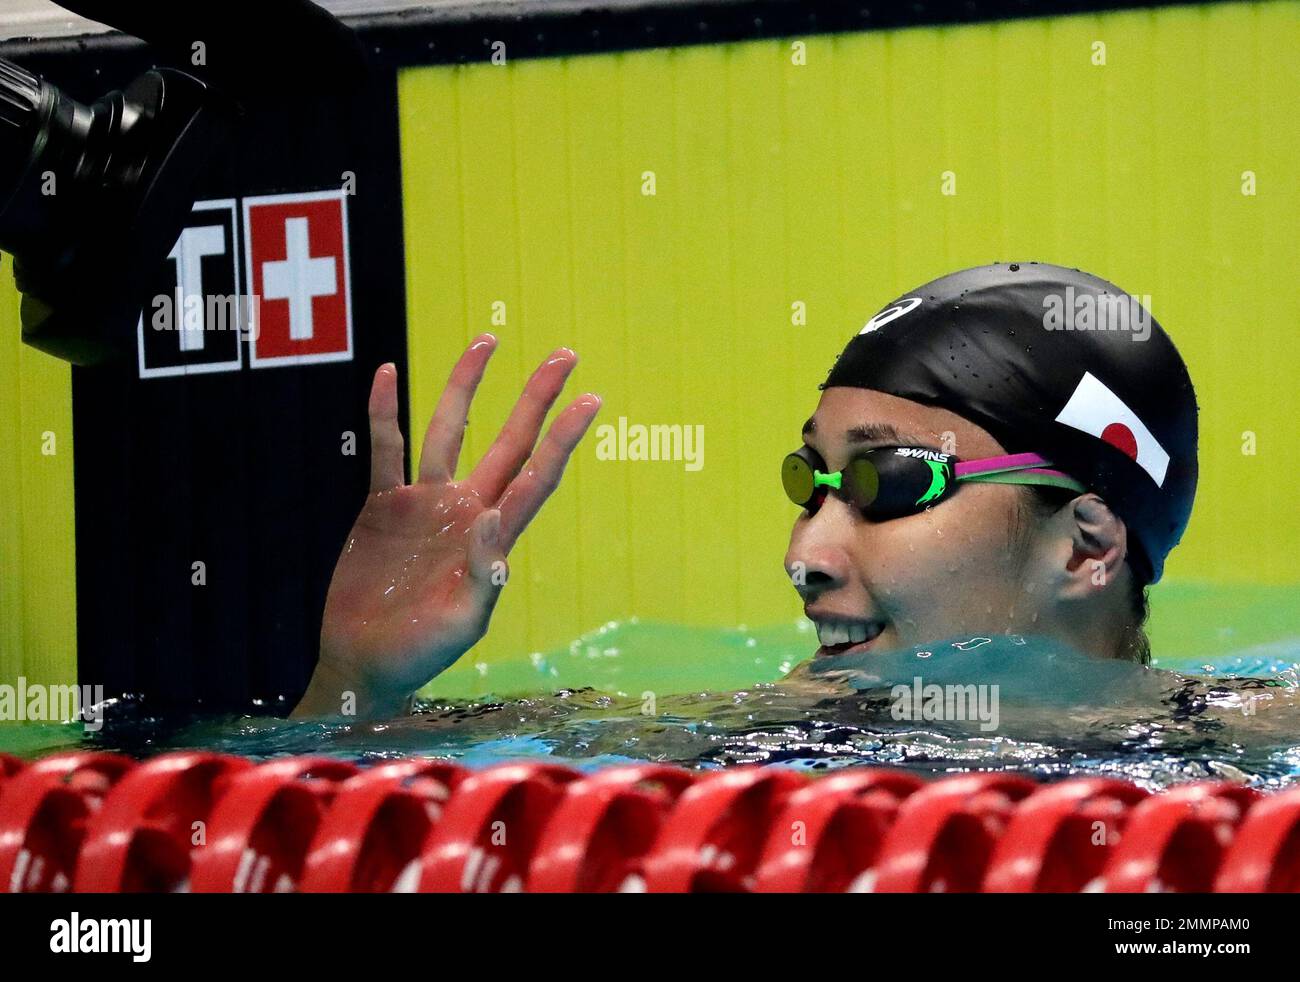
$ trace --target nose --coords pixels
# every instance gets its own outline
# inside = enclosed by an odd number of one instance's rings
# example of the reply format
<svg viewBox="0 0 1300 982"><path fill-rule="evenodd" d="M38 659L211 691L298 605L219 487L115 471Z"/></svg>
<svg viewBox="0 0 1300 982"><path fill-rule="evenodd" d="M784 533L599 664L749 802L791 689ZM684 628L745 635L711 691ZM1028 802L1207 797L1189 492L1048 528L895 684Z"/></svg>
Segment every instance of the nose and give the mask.
<svg viewBox="0 0 1300 982"><path fill-rule="evenodd" d="M849 548L855 534L855 525L851 506L829 496L814 515L801 518L794 526L785 559L786 572L795 588L806 603L847 584L853 568Z"/></svg>

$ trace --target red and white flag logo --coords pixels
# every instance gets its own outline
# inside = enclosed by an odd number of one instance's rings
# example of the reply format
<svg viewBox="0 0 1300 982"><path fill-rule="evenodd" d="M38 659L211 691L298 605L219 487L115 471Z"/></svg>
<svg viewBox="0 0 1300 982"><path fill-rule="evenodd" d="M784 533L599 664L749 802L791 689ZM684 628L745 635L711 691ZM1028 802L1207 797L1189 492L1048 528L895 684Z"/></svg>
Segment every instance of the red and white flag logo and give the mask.
<svg viewBox="0 0 1300 982"><path fill-rule="evenodd" d="M1147 472L1159 487L1163 485L1169 461L1169 455L1139 418L1119 397L1092 374L1086 372L1069 399L1055 420L1094 436L1125 453Z"/></svg>
<svg viewBox="0 0 1300 982"><path fill-rule="evenodd" d="M243 198L247 277L251 292L259 298L259 314L252 331L250 361L253 368L277 365L350 360L352 356L350 289L346 195L340 190L255 196Z"/></svg>

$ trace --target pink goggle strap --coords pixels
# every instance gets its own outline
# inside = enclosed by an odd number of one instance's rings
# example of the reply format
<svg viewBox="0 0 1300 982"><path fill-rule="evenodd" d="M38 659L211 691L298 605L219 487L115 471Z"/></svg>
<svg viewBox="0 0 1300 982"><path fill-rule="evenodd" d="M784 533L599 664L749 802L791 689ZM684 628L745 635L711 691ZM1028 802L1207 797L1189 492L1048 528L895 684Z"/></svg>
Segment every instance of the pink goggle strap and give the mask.
<svg viewBox="0 0 1300 982"><path fill-rule="evenodd" d="M970 480L994 483L1035 484L1061 487L1081 492L1087 490L1083 485L1063 472L1051 468L1048 460L1034 453L1021 453L959 462L955 466L955 475L958 480Z"/></svg>

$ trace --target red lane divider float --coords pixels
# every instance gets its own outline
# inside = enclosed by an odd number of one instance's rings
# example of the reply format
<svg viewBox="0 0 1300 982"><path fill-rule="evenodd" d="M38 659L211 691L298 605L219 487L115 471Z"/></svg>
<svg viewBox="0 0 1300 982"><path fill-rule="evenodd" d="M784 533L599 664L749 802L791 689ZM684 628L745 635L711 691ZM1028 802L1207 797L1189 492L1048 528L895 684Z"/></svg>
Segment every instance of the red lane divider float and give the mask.
<svg viewBox="0 0 1300 982"><path fill-rule="evenodd" d="M1096 883L1096 888L1104 892L1209 892L1222 857L1234 840L1243 817L1260 796L1258 792L1243 787L1216 782L1201 782L1179 786L1141 802L1130 813L1122 839Z"/></svg>
<svg viewBox="0 0 1300 982"><path fill-rule="evenodd" d="M1251 805L1219 867L1214 886L1215 892L1300 892L1300 788L1294 788L1271 795Z"/></svg>
<svg viewBox="0 0 1300 982"><path fill-rule="evenodd" d="M786 799L784 811L772 826L753 881L756 892L843 892L863 878L870 879L887 832L895 822L901 801L924 786L921 780L905 773L857 767L809 782Z"/></svg>
<svg viewBox="0 0 1300 982"><path fill-rule="evenodd" d="M563 795L565 785L580 778L579 773L559 766L529 763L505 765L474 773L461 782L431 831L420 856L403 877L398 888L443 892L520 892L537 842Z"/></svg>
<svg viewBox="0 0 1300 982"><path fill-rule="evenodd" d="M325 758L308 757L279 760L246 770L229 778L224 791L212 809L205 833L206 842L192 850L191 889L195 892L232 892L241 893L294 892L310 845L339 782L353 776L358 769L349 763Z"/></svg>
<svg viewBox="0 0 1300 982"><path fill-rule="evenodd" d="M658 838L666 818L681 793L692 784L692 774L677 768L649 764L609 768L567 785L535 846L525 886L526 892L607 892L636 889L644 886L643 862Z"/></svg>
<svg viewBox="0 0 1300 982"><path fill-rule="evenodd" d="M337 789L333 801L321 819L307 854L298 888L304 892L391 892L404 870L417 860L433 826L438 822L453 790L468 773L454 765L439 761L412 760L380 765L346 779Z"/></svg>
<svg viewBox="0 0 1300 982"><path fill-rule="evenodd" d="M853 888L883 892L977 892L991 853L1019 803L1038 787L1032 780L1015 774L983 773L958 776L930 784L904 800L883 842L875 868L867 871L853 884Z"/></svg>
<svg viewBox="0 0 1300 982"><path fill-rule="evenodd" d="M21 769L5 764L8 773L0 789L0 883L10 892L64 892L71 887L89 821L100 809L105 796L118 779L134 765L130 759L116 755L72 753L53 756Z"/></svg>
<svg viewBox="0 0 1300 982"><path fill-rule="evenodd" d="M192 866L207 845L206 825L213 809L229 785L230 777L252 767L248 761L209 752L166 754L128 770L118 779L89 820L76 868L74 892L165 892L186 889ZM7 785L0 801L0 809L10 800L12 788Z"/></svg>
<svg viewBox="0 0 1300 982"><path fill-rule="evenodd" d="M1300 892L1300 787L1270 794L1222 782L1195 783L1152 794L1121 780L1087 777L1042 785L1015 774L964 774L927 782L900 771L855 767L816 777L790 769L747 767L700 773L652 763L609 768L588 774L552 764L518 763L471 772L446 761L410 759L363 768L328 757L293 757L262 764L206 751L171 753L140 763L112 754L73 752L29 763L0 754L0 888L9 892L132 891L281 892L841 892L950 892L1207 891Z"/></svg>
<svg viewBox="0 0 1300 982"><path fill-rule="evenodd" d="M1092 889L1119 843L1131 807L1146 797L1148 793L1126 782L1104 778L1080 778L1039 789L1020 802L995 845L982 883L985 892L1076 892Z"/></svg>
<svg viewBox="0 0 1300 982"><path fill-rule="evenodd" d="M805 786L809 778L793 770L750 768L733 769L694 782L679 798L643 862L645 889L650 892L710 892L751 890L755 870L767 833L791 794Z"/></svg>

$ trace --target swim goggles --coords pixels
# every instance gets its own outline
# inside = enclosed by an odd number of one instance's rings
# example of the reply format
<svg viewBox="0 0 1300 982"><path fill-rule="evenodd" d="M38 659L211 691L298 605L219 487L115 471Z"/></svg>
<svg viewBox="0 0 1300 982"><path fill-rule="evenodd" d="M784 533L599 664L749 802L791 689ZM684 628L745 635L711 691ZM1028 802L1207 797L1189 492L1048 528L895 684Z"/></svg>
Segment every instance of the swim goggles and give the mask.
<svg viewBox="0 0 1300 982"><path fill-rule="evenodd" d="M816 451L806 446L786 456L782 465L782 484L791 502L815 512L831 489L862 511L867 518L882 520L915 514L951 496L961 483L970 481L1059 487L1082 493L1087 488L1063 472L1051 469L1050 462L1036 454L1023 453L965 461L933 449L912 447L880 447L858 453L841 472L824 472L825 464Z"/></svg>

